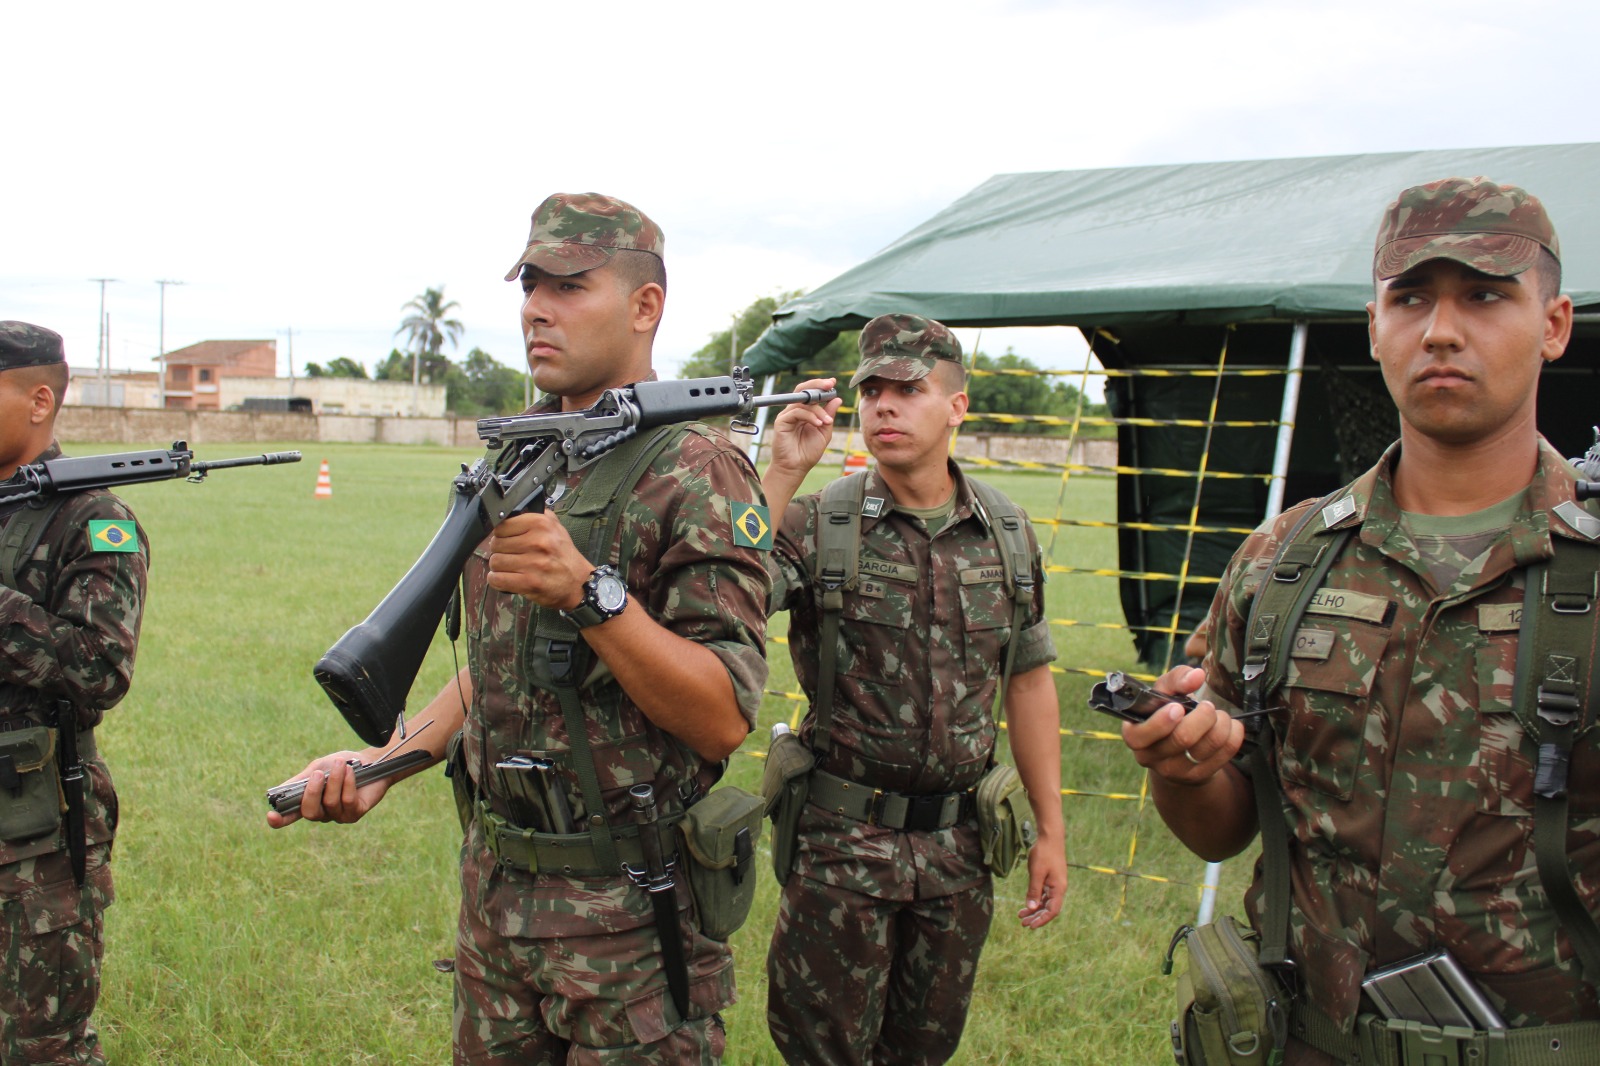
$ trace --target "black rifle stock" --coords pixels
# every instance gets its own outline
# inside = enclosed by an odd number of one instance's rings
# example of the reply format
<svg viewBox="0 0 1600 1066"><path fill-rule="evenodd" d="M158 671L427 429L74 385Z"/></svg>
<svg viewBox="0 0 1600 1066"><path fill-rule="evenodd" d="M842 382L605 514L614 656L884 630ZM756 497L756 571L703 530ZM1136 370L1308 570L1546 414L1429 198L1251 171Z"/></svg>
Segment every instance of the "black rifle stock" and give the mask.
<svg viewBox="0 0 1600 1066"><path fill-rule="evenodd" d="M744 367L733 376L646 382L607 391L588 409L481 419L478 423L480 437L491 445L488 453L453 479L451 503L442 525L417 561L365 620L346 632L313 667L314 676L355 732L370 745L385 745L402 719L407 698L462 569L474 549L495 526L514 514L541 511L557 475L586 465L637 433L664 425L732 415L735 430L754 431L750 418L756 408L798 402L821 403L835 396L830 389L756 397ZM503 449L515 449L515 456L506 462Z"/></svg>
<svg viewBox="0 0 1600 1066"><path fill-rule="evenodd" d="M88 456L59 458L21 466L11 478L0 482L0 506L36 498L148 482L183 478L191 482L201 482L211 470L247 466L273 465L300 461L302 457L299 451L271 453L225 460L199 461L184 441L176 441L171 448Z"/></svg>

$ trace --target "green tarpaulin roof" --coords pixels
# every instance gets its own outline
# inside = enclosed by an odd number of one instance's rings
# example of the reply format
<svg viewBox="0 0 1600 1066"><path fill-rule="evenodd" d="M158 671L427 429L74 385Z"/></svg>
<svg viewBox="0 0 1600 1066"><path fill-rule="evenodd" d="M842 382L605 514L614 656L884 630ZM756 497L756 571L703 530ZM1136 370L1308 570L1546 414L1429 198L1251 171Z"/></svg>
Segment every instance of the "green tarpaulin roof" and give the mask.
<svg viewBox="0 0 1600 1066"><path fill-rule="evenodd" d="M1545 202L1562 241L1564 286L1581 308L1600 303L1600 213L1593 204L1600 175L1600 143L1415 152L998 175L860 265L778 310L773 325L745 355L754 372L765 374L796 366L838 334L889 311L920 313L956 326L1235 322L1362 315L1371 295L1370 262L1381 208L1406 186L1450 176L1482 176L1526 187Z"/></svg>

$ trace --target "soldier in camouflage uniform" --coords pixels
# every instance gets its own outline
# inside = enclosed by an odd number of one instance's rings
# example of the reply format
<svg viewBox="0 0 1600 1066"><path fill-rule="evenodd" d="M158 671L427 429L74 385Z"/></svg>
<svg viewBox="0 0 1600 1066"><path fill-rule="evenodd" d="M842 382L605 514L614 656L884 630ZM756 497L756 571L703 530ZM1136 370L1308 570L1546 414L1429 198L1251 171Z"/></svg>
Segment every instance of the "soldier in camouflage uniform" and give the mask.
<svg viewBox="0 0 1600 1066"><path fill-rule="evenodd" d="M75 715L63 724L78 731L78 754L85 767L86 878L81 886L74 880L64 826L26 839L0 839L0 1066L28 1063L101 1063L104 1059L90 1018L98 997L103 911L114 898L109 861L117 820L117 800L106 764L95 749L93 729L127 692L132 677L145 588L148 544L127 507L108 491L90 491L52 499L57 508L36 533L37 545L22 559L26 545L8 546L5 536L44 503L0 504L0 578L9 552L14 578L0 581L0 732L55 723L57 700L69 700ZM11 477L20 465L60 457L52 430L68 377L61 337L53 331L19 321L0 322L0 480Z"/></svg>
<svg viewBox="0 0 1600 1066"><path fill-rule="evenodd" d="M1289 944L1304 1002L1348 1038L1362 1010L1362 975L1437 947L1450 951L1513 1028L1600 1019L1593 974L1585 981L1535 868L1532 746L1512 710L1526 568L1600 534L1600 524L1575 501L1572 469L1535 429L1535 399L1540 370L1563 354L1572 328L1572 302L1560 294L1559 245L1541 203L1522 189L1478 179L1449 179L1404 190L1384 215L1375 256L1376 300L1368 306L1373 353L1401 415L1401 437L1374 468L1332 497L1310 521L1355 532L1313 596L1294 636L1286 683L1267 703L1288 706L1274 717L1275 757L1289 830L1292 889ZM1217 710L1241 707L1246 618L1279 544L1318 501L1310 501L1264 523L1231 560L1210 614L1211 651L1201 671L1181 666L1162 680L1163 691L1199 692L1205 700L1186 718L1177 704L1122 732L1140 763L1150 769L1153 795L1169 827L1200 856L1217 861L1243 851L1258 829L1248 761L1238 758L1245 727ZM1578 738L1572 754L1569 853L1581 895L1591 911L1600 900L1600 756L1592 731ZM1345 1060L1325 1039L1310 1047L1292 1027L1287 1062L1318 1065ZM1264 906L1260 864L1246 904L1259 928Z"/></svg>
<svg viewBox="0 0 1600 1066"><path fill-rule="evenodd" d="M968 793L991 765L998 735L993 709L1008 641L1018 643L1005 703L1015 760L1035 813L1040 835L1031 853L1023 926L1040 928L1059 913L1066 881L1060 779L1057 699L1048 664L1056 656L1043 611L1041 553L1024 519L1037 595L1021 632L1011 632L1013 604L1006 592L997 538L966 474L949 457L950 438L968 406L959 342L942 324L913 315L885 315L868 322L860 337L862 361L850 384L858 387L862 431L877 466L866 477L857 583L845 593L830 746L818 770L871 789L923 797ZM959 1044L993 905L991 876L983 862L972 806L963 799L947 827L895 829L820 807L818 775L812 775L812 801L801 816L798 857L785 886L768 957L770 1026L777 1046L791 1064L941 1063ZM831 437L835 400L825 408L790 406L774 422L772 461L762 483L774 514L784 507L772 557L773 609L791 611L790 650L797 676L813 705L800 730L803 741L814 741L821 619L816 595L818 494L789 501ZM831 378L801 387L832 387Z"/></svg>
<svg viewBox="0 0 1600 1066"><path fill-rule="evenodd" d="M614 564L627 585L627 604L576 631L593 653L581 696L582 716L605 812L614 833L634 824L627 790L649 782L666 821L708 790L753 724L765 680L766 554L735 534L732 509L760 508L759 483L744 453L703 427L673 427L653 460L624 445L561 484L548 513L515 516L498 525L464 570L468 665L411 724L413 737L430 719L443 725L418 737L442 757L446 739L465 724L457 783L472 782L461 868L462 900L456 957L455 1063L715 1063L725 1044L720 1012L736 998L730 947L699 934L683 877L677 879L689 981L688 1018L680 1017L668 992L660 939L647 895L616 868L591 869L590 820L560 699L540 682L548 668L537 634L559 613L582 606L597 563ZM530 371L549 401L534 410L580 409L592 405L602 391L651 377L651 347L665 296L661 231L637 209L605 195L562 195L550 197L536 211L528 244L506 280L520 277L525 295L522 314ZM520 827L553 832L520 805L517 774L497 765L518 754L551 759L573 818L571 870L528 871L525 854L500 843ZM383 784L354 789L345 752L321 759L307 768L324 787L308 789L301 813L308 818L353 821L382 797ZM622 507L617 535L608 545L589 543L590 521L610 500L586 498L585 485L633 461L647 464Z"/></svg>

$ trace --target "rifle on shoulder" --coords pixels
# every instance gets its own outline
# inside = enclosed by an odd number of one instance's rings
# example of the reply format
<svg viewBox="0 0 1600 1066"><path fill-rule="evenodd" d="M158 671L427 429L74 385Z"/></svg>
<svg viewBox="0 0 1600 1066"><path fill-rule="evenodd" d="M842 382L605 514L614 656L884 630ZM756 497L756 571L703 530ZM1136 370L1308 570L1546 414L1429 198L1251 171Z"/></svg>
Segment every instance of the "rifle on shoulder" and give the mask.
<svg viewBox="0 0 1600 1066"><path fill-rule="evenodd" d="M1583 457L1571 460L1578 474L1578 480L1575 491L1576 499L1583 500L1600 497L1600 427L1594 427L1595 442Z"/></svg>
<svg viewBox="0 0 1600 1066"><path fill-rule="evenodd" d="M301 461L300 451L279 452L239 458L210 461L197 461L185 441L176 441L171 448L87 456L58 458L21 466L12 477L0 482L0 507L37 498L140 483L181 478L194 483L202 481L211 470L247 466L273 465Z"/></svg>
<svg viewBox="0 0 1600 1066"><path fill-rule="evenodd" d="M757 408L801 402L817 405L835 397L833 389L758 396L746 368L736 367L733 376L645 382L605 391L590 409L479 419L479 437L490 445L488 453L454 478L450 506L443 523L423 553L370 615L343 635L314 666L313 675L356 733L370 745L386 745L397 726L404 737L404 704L465 563L477 545L497 525L517 513L544 511L547 496L559 475L586 466L639 432L670 424L731 415L733 429L754 433L753 413Z"/></svg>

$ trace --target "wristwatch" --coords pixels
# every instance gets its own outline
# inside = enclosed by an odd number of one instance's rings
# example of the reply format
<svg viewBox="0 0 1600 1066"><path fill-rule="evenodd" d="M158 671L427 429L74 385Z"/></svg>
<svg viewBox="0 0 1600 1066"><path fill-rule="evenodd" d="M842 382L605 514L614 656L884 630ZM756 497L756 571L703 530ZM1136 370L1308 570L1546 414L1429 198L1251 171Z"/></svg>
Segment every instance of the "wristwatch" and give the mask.
<svg viewBox="0 0 1600 1066"><path fill-rule="evenodd" d="M603 623L621 614L626 607L627 599L627 587L613 566L603 565L594 570L584 585L583 599L572 610L561 610L559 614L581 629Z"/></svg>

